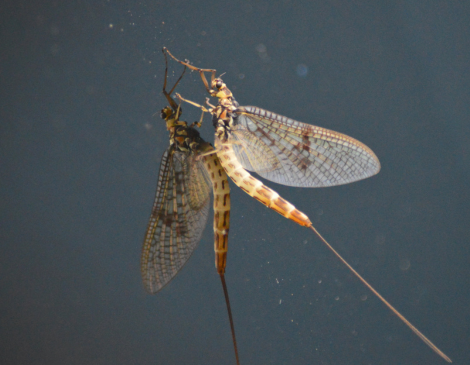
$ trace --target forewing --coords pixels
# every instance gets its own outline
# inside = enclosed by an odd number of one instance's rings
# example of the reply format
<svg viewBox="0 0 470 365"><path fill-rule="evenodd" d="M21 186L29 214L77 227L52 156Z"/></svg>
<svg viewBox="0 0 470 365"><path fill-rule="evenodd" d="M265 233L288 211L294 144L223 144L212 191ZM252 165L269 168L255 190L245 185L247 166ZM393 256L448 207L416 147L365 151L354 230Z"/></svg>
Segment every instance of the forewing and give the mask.
<svg viewBox="0 0 470 365"><path fill-rule="evenodd" d="M379 172L380 164L374 153L362 143L349 136L323 128L299 122L256 107L239 107L235 112L236 116L232 130L231 142L236 146L235 150L237 157L245 169L257 172L260 176L283 185L301 187L324 187L345 184L367 178Z"/></svg>
<svg viewBox="0 0 470 365"><path fill-rule="evenodd" d="M151 293L157 292L174 277L188 260L201 238L207 219L209 207L209 198L210 187L205 176L200 162L192 155L177 151L170 147L163 155L161 163L154 206L153 208L143 246L141 261L141 270L144 284L147 291Z"/></svg>
<svg viewBox="0 0 470 365"><path fill-rule="evenodd" d="M233 145L233 149L237 158L244 168L250 171L255 171L260 174L269 172L281 168L278 156L269 148L269 144L266 144L263 140L258 138L255 134L246 129L232 130L232 137L231 141Z"/></svg>

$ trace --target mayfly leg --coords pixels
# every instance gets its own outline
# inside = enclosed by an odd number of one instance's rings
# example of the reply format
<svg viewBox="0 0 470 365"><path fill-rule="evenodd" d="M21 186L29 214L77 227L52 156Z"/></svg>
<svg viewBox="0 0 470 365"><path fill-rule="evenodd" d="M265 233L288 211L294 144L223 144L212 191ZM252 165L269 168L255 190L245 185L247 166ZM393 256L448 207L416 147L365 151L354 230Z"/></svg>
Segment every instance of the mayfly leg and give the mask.
<svg viewBox="0 0 470 365"><path fill-rule="evenodd" d="M195 71L199 72L202 80L205 86L207 91L210 93L210 87L205 75L206 72L211 73L211 83L215 78L216 69L204 69L198 68L190 64L188 60L185 62L179 60L171 54L169 50L165 47L164 46L163 51L168 53L175 61L185 66L194 71Z"/></svg>

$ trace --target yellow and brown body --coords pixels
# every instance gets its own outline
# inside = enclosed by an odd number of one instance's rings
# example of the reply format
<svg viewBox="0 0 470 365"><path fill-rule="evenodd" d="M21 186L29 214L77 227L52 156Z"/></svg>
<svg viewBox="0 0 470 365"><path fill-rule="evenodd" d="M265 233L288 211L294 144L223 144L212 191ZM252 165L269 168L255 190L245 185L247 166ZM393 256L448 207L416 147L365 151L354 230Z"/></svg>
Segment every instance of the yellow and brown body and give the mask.
<svg viewBox="0 0 470 365"><path fill-rule="evenodd" d="M248 194L260 202L288 219L292 220L302 226L308 227L312 226L308 216L297 209L292 204L280 197L278 193L266 186L260 181L253 177L249 172L245 170L237 159L231 143L224 143L216 138L215 144L218 156L221 164L227 174L237 186L238 186Z"/></svg>
<svg viewBox="0 0 470 365"><path fill-rule="evenodd" d="M230 213L230 189L226 173L220 162L215 149L208 144L201 149L204 166L208 174L213 186L213 191L214 199L213 203L214 215L214 226L213 224L214 235L215 265L219 274L225 274L228 245L228 240Z"/></svg>

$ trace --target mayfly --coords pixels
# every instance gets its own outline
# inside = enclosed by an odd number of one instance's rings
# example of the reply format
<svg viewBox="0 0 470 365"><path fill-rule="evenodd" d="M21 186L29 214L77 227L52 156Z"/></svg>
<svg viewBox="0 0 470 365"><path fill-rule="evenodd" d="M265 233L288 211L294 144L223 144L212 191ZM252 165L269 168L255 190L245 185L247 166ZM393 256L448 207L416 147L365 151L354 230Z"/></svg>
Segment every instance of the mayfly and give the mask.
<svg viewBox="0 0 470 365"><path fill-rule="evenodd" d="M214 243L216 267L221 280L228 312L237 364L239 363L235 334L225 277L230 211L230 191L226 175L211 144L203 140L195 127L200 127L203 119L188 126L187 122L180 120L181 107L170 97L186 71L186 67L170 92L166 91L167 74L168 70L166 55L164 52L166 65L163 93L170 105L162 109L161 116L165 121L170 135L170 145L162 157L155 199L142 250L141 271L145 289L152 294L158 292L178 273L190 257L200 240L207 221L211 188L214 196Z"/></svg>
<svg viewBox="0 0 470 365"><path fill-rule="evenodd" d="M220 77L216 77L216 70L198 68L187 62L180 61L164 48L175 61L199 73L208 93L219 100L217 106L211 105L207 97L206 102L207 107L185 99L177 94L178 99L189 103L212 115L212 120L215 131L215 148L222 166L234 183L251 196L273 210L301 225L310 228L319 238L352 272L368 288L424 342L447 362L452 361L387 301L328 243L312 224L307 216L251 175L248 171L254 171L262 177L277 183L297 187L325 187L345 184L367 178L378 173L380 169L380 162L372 150L362 143L346 135L323 128L302 123L286 117L252 106L239 106L232 93ZM211 83L207 81L205 73L211 73Z"/></svg>

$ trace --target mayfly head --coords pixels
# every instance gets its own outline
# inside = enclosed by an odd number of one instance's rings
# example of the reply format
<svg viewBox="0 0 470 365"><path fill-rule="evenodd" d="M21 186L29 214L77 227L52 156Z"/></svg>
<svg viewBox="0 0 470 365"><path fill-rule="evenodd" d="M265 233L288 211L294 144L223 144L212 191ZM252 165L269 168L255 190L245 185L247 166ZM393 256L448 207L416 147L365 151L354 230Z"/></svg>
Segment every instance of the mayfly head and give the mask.
<svg viewBox="0 0 470 365"><path fill-rule="evenodd" d="M179 119L182 113L182 110L179 105L178 107L175 111L171 106L167 106L161 110L161 118L166 121L167 130L169 130L177 125L186 124L185 122L180 122Z"/></svg>
<svg viewBox="0 0 470 365"><path fill-rule="evenodd" d="M213 80L212 79L210 93L212 97L216 97L220 99L225 99L230 98L232 97L232 93L228 88L221 78L220 77Z"/></svg>

